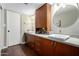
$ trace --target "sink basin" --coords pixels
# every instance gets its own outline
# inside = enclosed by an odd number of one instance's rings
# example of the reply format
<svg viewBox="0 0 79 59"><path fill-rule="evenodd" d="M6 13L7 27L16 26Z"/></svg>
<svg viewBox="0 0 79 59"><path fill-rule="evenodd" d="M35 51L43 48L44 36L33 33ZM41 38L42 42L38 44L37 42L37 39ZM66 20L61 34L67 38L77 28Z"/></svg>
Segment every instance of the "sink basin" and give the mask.
<svg viewBox="0 0 79 59"><path fill-rule="evenodd" d="M67 35L57 34L52 34L47 36L50 38L54 38L62 40L66 40L71 36Z"/></svg>

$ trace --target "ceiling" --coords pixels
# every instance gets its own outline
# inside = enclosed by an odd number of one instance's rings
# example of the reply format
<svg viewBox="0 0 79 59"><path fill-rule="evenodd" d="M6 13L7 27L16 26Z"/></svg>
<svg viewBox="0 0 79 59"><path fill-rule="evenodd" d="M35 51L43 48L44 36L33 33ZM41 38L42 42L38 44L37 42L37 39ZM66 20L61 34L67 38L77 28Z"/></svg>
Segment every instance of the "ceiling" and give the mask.
<svg viewBox="0 0 79 59"><path fill-rule="evenodd" d="M25 14L30 15L31 15L35 14L35 10L43 5L45 3L2 3L2 7L5 9L14 11Z"/></svg>

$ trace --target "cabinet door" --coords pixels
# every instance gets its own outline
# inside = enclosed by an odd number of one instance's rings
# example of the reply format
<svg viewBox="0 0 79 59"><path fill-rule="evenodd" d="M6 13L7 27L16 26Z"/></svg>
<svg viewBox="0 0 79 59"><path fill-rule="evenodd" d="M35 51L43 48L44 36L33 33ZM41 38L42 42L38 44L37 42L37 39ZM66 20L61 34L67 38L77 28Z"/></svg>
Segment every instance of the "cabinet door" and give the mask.
<svg viewBox="0 0 79 59"><path fill-rule="evenodd" d="M26 38L25 39L27 43L27 44L30 48L34 49L34 40L33 35L27 34L26 33Z"/></svg>
<svg viewBox="0 0 79 59"><path fill-rule="evenodd" d="M42 55L47 56L55 55L54 54L54 50L53 52L54 47L54 45L53 47L54 42L47 39L41 38L42 43L41 46Z"/></svg>
<svg viewBox="0 0 79 59"><path fill-rule="evenodd" d="M26 33L25 41L28 42L26 43L31 42L31 35L27 34Z"/></svg>
<svg viewBox="0 0 79 59"><path fill-rule="evenodd" d="M79 48L71 46L66 44L55 42L55 55L58 56L70 56L79 55Z"/></svg>
<svg viewBox="0 0 79 59"><path fill-rule="evenodd" d="M35 40L33 35L30 35L30 46L34 51L35 45L34 40L35 42Z"/></svg>
<svg viewBox="0 0 79 59"><path fill-rule="evenodd" d="M38 9L36 11L36 22L35 25L36 23L36 28L46 28L47 26L47 4L44 5Z"/></svg>
<svg viewBox="0 0 79 59"><path fill-rule="evenodd" d="M51 5L46 3L46 4L43 5L43 6L36 10L36 22L35 25L36 23L36 28L46 28L46 29L49 33L51 30Z"/></svg>
<svg viewBox="0 0 79 59"><path fill-rule="evenodd" d="M40 10L36 10L36 15L35 24L36 28L40 28L41 24L40 25L41 21L40 23L41 14Z"/></svg>
<svg viewBox="0 0 79 59"><path fill-rule="evenodd" d="M41 55L42 54L41 47L41 41L39 37L38 36L34 36L34 49L37 53L37 54Z"/></svg>

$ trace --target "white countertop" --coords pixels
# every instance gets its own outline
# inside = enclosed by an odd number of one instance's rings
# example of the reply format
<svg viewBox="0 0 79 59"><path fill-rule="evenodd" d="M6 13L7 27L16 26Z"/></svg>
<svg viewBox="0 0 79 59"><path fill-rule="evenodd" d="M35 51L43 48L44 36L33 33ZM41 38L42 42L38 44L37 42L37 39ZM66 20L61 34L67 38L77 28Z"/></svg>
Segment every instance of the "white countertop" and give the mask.
<svg viewBox="0 0 79 59"><path fill-rule="evenodd" d="M69 39L63 41L58 39L47 37L50 35L44 34L39 34L31 33L27 33L29 34L37 36L51 40L63 43L77 47L79 47L79 38L71 37L69 37Z"/></svg>

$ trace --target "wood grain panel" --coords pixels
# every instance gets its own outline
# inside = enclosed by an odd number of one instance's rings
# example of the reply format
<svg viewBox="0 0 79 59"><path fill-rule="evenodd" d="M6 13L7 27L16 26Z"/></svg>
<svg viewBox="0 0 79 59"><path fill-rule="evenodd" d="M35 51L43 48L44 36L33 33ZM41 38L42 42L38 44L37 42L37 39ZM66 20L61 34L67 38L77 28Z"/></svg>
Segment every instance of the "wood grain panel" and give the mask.
<svg viewBox="0 0 79 59"><path fill-rule="evenodd" d="M43 6L36 10L36 20L35 25L36 23L36 28L46 28L47 31L51 31L51 5L46 3L46 4L43 5Z"/></svg>
<svg viewBox="0 0 79 59"><path fill-rule="evenodd" d="M75 56L79 55L79 48L71 46L66 44L61 44L63 43L56 42L55 51L55 55L58 56L74 56L77 55Z"/></svg>

